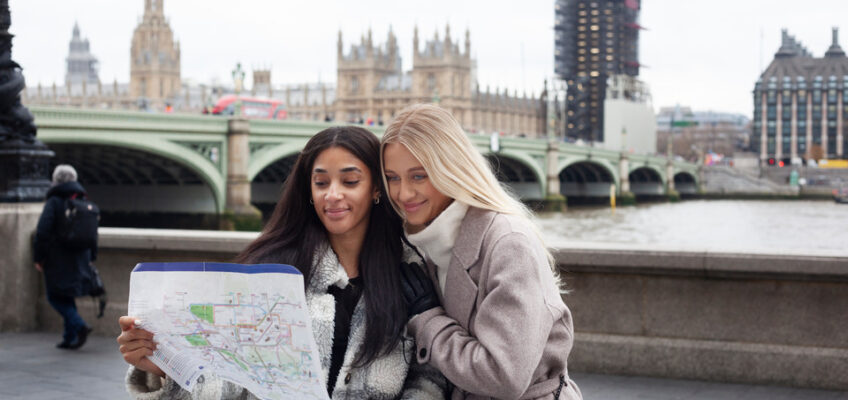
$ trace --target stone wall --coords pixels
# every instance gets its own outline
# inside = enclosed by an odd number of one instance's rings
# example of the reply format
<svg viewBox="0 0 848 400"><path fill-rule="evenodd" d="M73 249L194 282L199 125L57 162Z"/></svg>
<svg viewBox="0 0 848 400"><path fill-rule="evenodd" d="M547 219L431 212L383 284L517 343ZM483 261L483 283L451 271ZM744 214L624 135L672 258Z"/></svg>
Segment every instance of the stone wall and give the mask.
<svg viewBox="0 0 848 400"><path fill-rule="evenodd" d="M576 330L576 344L571 356L570 368L576 371L609 374L638 375L848 390L848 317L848 257L831 254L738 254L707 251L666 249L616 245L593 248L562 248L555 251L570 292L565 298L573 313Z"/></svg>
<svg viewBox="0 0 848 400"><path fill-rule="evenodd" d="M564 247L553 250L569 292L563 296L575 316L576 340L569 364L570 371L679 378L848 390L848 258L846 254L738 254L701 250L618 245L583 245L572 248ZM93 302L79 298L80 313L101 335L118 336L117 317L125 315L130 272L136 263L152 261L229 261L255 237L256 233L101 228L101 247L98 265L111 297L106 317L96 321ZM38 310L40 330L61 331L61 320L43 298L43 283Z"/></svg>

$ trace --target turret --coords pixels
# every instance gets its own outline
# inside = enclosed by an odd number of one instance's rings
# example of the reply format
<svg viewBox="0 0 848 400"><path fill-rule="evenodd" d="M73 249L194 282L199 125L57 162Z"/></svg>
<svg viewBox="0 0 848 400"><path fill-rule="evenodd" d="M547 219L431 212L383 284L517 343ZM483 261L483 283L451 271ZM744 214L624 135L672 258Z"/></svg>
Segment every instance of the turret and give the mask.
<svg viewBox="0 0 848 400"><path fill-rule="evenodd" d="M470 49L471 45L470 40L470 32L468 28L466 28L465 35L465 53L466 57L470 57Z"/></svg>
<svg viewBox="0 0 848 400"><path fill-rule="evenodd" d="M825 54L826 57L846 57L845 52L841 48L838 43L838 27L832 27L832 43L830 47Z"/></svg>
<svg viewBox="0 0 848 400"><path fill-rule="evenodd" d="M417 24L414 28L413 47L414 51L414 55L418 55L419 53L419 40Z"/></svg>
<svg viewBox="0 0 848 400"><path fill-rule="evenodd" d="M338 33L337 50L337 55L338 59L342 59L343 55L343 41L342 32L340 28Z"/></svg>
<svg viewBox="0 0 848 400"><path fill-rule="evenodd" d="M446 23L446 31L444 41L444 49L445 54L448 54L453 52L450 31L450 25Z"/></svg>

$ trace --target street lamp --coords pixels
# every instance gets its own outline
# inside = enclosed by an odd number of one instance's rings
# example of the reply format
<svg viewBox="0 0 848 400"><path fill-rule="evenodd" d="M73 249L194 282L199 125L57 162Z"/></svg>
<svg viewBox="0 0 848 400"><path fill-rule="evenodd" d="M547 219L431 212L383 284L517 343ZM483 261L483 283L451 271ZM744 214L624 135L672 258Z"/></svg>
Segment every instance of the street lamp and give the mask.
<svg viewBox="0 0 848 400"><path fill-rule="evenodd" d="M241 116L242 102L241 104L240 94L243 88L243 81L246 73L242 69L241 64L242 63L238 62L235 69L232 71L232 75L234 82L234 90L236 98L234 105L234 116Z"/></svg>
<svg viewBox="0 0 848 400"><path fill-rule="evenodd" d="M20 93L26 87L20 66L11 59L12 35L8 32L11 22L8 0L0 0L0 83L0 157L0 202L10 202L14 203L43 201L50 184L49 177L49 160L55 154L36 138L36 128L31 112L21 104Z"/></svg>

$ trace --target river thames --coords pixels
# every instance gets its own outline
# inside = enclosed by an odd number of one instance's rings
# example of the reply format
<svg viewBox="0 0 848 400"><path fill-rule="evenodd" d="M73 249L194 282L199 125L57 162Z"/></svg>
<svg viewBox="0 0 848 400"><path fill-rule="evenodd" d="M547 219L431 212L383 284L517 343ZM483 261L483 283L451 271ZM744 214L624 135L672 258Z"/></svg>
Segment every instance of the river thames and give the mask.
<svg viewBox="0 0 848 400"><path fill-rule="evenodd" d="M642 247L654 245L664 248L702 249L720 251L799 252L848 254L848 205L831 201L779 200L689 200L676 203L656 203L625 207L617 207L613 215L609 207L574 207L563 213L540 213L538 220L548 246L571 245L584 242L636 244Z"/></svg>

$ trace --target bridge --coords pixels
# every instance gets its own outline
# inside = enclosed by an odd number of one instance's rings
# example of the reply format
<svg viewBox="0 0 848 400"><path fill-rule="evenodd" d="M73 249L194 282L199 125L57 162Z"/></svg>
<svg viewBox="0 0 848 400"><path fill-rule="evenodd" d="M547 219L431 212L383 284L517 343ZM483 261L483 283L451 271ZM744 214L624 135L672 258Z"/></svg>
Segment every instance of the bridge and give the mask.
<svg viewBox="0 0 848 400"><path fill-rule="evenodd" d="M77 167L81 182L104 210L118 216L123 213L179 213L213 216L241 212L254 206L266 212L272 208L299 152L313 134L334 124L316 122L230 119L224 117L32 106L39 137L57 154L52 163L69 163ZM572 200L608 198L613 184L617 195L632 193L637 199L644 196L667 196L674 190L683 195L697 193L700 181L698 165L667 160L663 157L636 155L560 142L521 138L499 138L497 147L487 135L470 135L471 140L491 162L499 179L510 187L525 201L532 202L566 198ZM383 127L366 127L378 135L383 134Z"/></svg>

